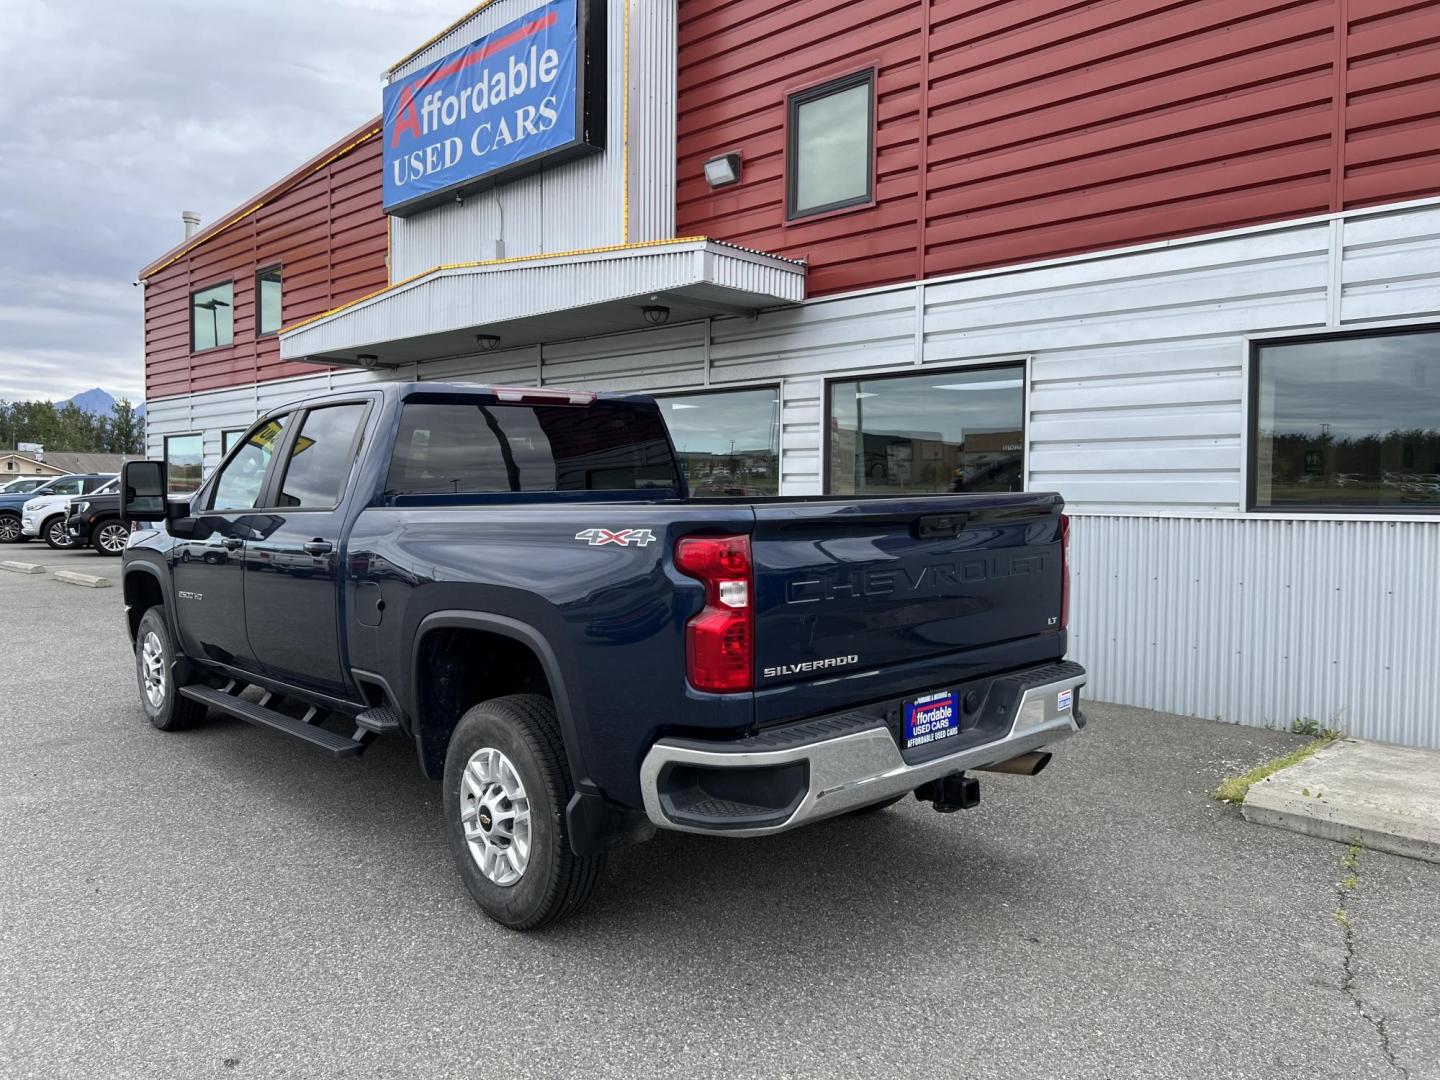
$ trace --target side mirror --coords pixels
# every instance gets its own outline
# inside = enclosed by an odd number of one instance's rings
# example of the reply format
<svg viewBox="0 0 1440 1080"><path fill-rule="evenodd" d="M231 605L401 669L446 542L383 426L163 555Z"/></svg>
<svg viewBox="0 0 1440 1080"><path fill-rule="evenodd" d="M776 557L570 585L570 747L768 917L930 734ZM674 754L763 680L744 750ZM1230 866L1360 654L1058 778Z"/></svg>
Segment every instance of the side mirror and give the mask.
<svg viewBox="0 0 1440 1080"><path fill-rule="evenodd" d="M123 464L121 476L121 519L127 526L134 522L149 522L165 520L167 514L166 498L167 478L167 467L164 461L134 461Z"/></svg>

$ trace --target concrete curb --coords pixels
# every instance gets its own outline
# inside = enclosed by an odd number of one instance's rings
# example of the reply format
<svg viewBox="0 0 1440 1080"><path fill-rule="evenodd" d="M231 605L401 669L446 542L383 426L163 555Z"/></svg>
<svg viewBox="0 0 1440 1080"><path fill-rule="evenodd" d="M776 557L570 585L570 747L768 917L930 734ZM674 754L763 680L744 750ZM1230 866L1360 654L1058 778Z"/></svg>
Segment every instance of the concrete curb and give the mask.
<svg viewBox="0 0 1440 1080"><path fill-rule="evenodd" d="M1326 747L1316 754L1251 786L1241 810L1245 820L1340 842L1357 841L1367 848L1440 864L1440 752L1345 739Z"/></svg>
<svg viewBox="0 0 1440 1080"><path fill-rule="evenodd" d="M12 572L31 575L38 575L46 573L43 565L14 561L0 561L0 569Z"/></svg>
<svg viewBox="0 0 1440 1080"><path fill-rule="evenodd" d="M53 579L65 583L92 588L106 588L111 587L112 583L109 578L102 577L65 570L61 570L52 575Z"/></svg>

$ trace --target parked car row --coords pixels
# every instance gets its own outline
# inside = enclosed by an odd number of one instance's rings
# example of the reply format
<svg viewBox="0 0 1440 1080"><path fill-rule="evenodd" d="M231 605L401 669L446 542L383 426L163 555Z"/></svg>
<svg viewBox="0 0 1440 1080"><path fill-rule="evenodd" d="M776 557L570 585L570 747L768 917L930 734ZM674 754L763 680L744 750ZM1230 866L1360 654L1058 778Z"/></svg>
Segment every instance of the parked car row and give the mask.
<svg viewBox="0 0 1440 1080"><path fill-rule="evenodd" d="M49 479L25 478L0 487L0 544L13 544L39 538L53 549L61 550L88 546L103 555L118 556L124 549L129 531L119 518L118 477L113 474L88 473L67 475Z"/></svg>

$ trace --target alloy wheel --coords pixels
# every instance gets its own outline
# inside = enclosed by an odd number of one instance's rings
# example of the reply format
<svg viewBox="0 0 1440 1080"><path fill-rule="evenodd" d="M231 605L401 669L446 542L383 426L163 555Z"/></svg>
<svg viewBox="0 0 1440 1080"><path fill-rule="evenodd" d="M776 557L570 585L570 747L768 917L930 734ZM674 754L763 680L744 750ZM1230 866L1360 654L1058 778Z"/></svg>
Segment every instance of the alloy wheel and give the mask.
<svg viewBox="0 0 1440 1080"><path fill-rule="evenodd" d="M461 780L461 824L471 857L487 879L500 886L511 886L520 880L526 869L531 848L530 803L516 767L503 752L492 747L482 747L470 757Z"/></svg>
<svg viewBox="0 0 1440 1080"><path fill-rule="evenodd" d="M50 524L47 529L47 539L54 547L63 548L71 546L73 542L64 524L64 520L60 519Z"/></svg>
<svg viewBox="0 0 1440 1080"><path fill-rule="evenodd" d="M19 539L21 532L21 525L18 519L9 515L0 516L0 542L11 543Z"/></svg>
<svg viewBox="0 0 1440 1080"><path fill-rule="evenodd" d="M157 634L151 631L143 639L141 650L141 670L144 694L151 707L158 710L163 707L167 690L163 648Z"/></svg>
<svg viewBox="0 0 1440 1080"><path fill-rule="evenodd" d="M123 551L128 541L128 532L122 523L112 522L101 527L98 536L98 543L103 550L111 554L117 554Z"/></svg>

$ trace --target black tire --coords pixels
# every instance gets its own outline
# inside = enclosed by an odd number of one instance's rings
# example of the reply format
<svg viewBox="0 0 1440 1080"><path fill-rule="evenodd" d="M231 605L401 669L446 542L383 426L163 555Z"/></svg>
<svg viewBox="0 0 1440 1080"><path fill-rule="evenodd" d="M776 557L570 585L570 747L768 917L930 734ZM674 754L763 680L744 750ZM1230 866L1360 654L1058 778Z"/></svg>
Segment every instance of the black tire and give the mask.
<svg viewBox="0 0 1440 1080"><path fill-rule="evenodd" d="M70 536L64 525L65 517L64 513L53 516L42 523L39 532L39 536L44 539L47 545L54 550L67 550L75 546L74 540Z"/></svg>
<svg viewBox="0 0 1440 1080"><path fill-rule="evenodd" d="M849 812L852 815L866 815L876 813L895 805L904 799L910 793L906 792L872 804L857 808Z"/></svg>
<svg viewBox="0 0 1440 1080"><path fill-rule="evenodd" d="M24 543L27 539L22 532L22 521L18 515L11 513L2 513L0 517L0 544Z"/></svg>
<svg viewBox="0 0 1440 1080"><path fill-rule="evenodd" d="M128 540L128 531L119 519L106 519L99 522L92 528L91 539L91 545L98 554L106 556L118 556L123 554L125 544L123 539L118 549L111 550L104 546L104 539L109 531L120 530Z"/></svg>
<svg viewBox="0 0 1440 1080"><path fill-rule="evenodd" d="M447 837L461 878L481 909L494 921L516 930L537 930L575 913L589 900L603 866L605 856L579 857L571 850L564 812L573 793L567 761L553 703L545 697L526 694L496 698L471 708L460 720L451 736L445 762L443 808ZM502 886L488 878L477 863L466 837L461 815L472 801L461 789L471 757L485 747L497 749L510 761L524 788L530 811L530 844L528 860L517 882Z"/></svg>
<svg viewBox="0 0 1440 1080"><path fill-rule="evenodd" d="M203 704L178 695L174 673L175 665L175 653L164 606L154 606L145 611L138 625L135 644L137 682L142 709L153 726L162 731L175 731L190 727L204 719L207 710ZM158 703L152 701L147 691L145 646L152 635L158 643L164 676L162 690Z"/></svg>

